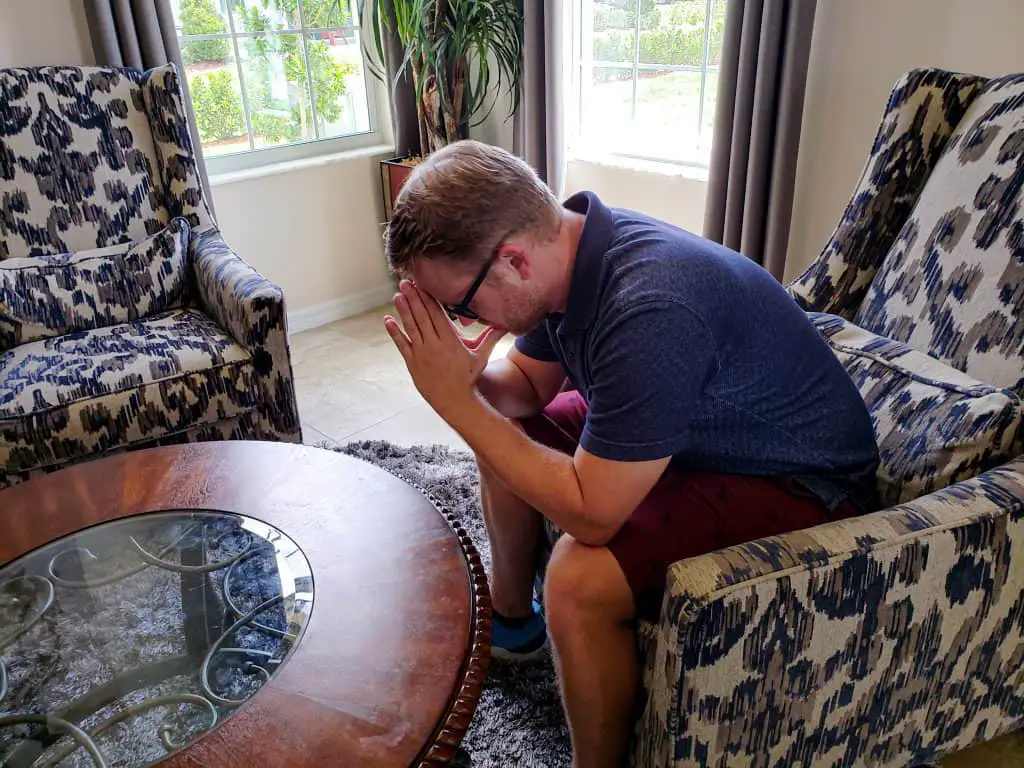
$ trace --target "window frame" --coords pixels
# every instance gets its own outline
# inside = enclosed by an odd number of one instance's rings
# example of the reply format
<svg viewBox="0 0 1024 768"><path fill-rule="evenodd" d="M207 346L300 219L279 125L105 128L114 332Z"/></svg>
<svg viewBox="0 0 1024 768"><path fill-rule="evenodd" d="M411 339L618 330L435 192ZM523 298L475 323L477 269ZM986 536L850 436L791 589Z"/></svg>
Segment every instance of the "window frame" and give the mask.
<svg viewBox="0 0 1024 768"><path fill-rule="evenodd" d="M367 59L362 37L363 27L354 3L348 0L351 21L348 26L306 27L304 3L300 0L298 6L300 26L257 32L238 31L229 3L225 21L227 28L225 32L186 36L177 24L174 31L179 45L183 48L186 43L210 40L226 40L231 47L232 64L236 69L249 148L240 151L204 157L206 165L211 176L256 169L283 163L369 148L391 141L387 125L382 125L380 116L387 113L386 94L382 83L373 74ZM344 32L354 28L359 48L366 100L368 129L343 136L315 138L267 147L256 147L240 50L240 41L261 36L274 36L295 35L302 38L306 85L311 95L314 131L318 131L315 100L308 51L305 45L310 34ZM181 74L187 81L187 70Z"/></svg>
<svg viewBox="0 0 1024 768"><path fill-rule="evenodd" d="M640 72L691 72L700 74L700 84L697 132L698 140L703 139L706 131L704 120L708 75L720 76L720 64L709 65L711 42L711 28L715 3L724 0L705 0L704 35L701 66L640 63L640 0L633 0L635 7L633 34L633 63L605 61L593 58L593 9L595 0L575 0L572 4L571 29L570 83L573 97L565 115L569 138L568 153L571 158L584 159L617 158L706 171L710 163L710 148L703 157L696 153L694 158L667 157L660 154L617 150L597 147L583 139L583 118L585 89L589 87L587 79L597 67L609 69L629 69L631 73L631 119L635 119L637 102L638 76Z"/></svg>

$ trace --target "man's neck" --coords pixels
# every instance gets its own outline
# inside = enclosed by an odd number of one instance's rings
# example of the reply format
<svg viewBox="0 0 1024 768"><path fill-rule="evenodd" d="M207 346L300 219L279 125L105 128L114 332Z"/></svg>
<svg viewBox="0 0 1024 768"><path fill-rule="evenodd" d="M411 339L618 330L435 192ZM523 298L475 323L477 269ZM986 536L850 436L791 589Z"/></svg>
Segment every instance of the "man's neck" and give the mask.
<svg viewBox="0 0 1024 768"><path fill-rule="evenodd" d="M579 244L586 219L585 215L563 208L562 217L562 225L556 241L556 246L562 273L558 277L553 299L554 312L565 313L572 282L573 272Z"/></svg>

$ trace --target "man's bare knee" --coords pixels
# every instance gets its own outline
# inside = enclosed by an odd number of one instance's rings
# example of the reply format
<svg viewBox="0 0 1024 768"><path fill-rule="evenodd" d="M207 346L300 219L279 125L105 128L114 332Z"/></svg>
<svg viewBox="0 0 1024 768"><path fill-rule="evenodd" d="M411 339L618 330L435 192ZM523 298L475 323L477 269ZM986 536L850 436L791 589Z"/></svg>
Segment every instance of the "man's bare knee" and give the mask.
<svg viewBox="0 0 1024 768"><path fill-rule="evenodd" d="M583 612L601 614L611 613L626 619L632 611L632 596L625 578L614 557L608 549L603 547L591 547L580 543L567 534L563 534L554 547L545 575L545 606L549 614L566 616Z"/></svg>

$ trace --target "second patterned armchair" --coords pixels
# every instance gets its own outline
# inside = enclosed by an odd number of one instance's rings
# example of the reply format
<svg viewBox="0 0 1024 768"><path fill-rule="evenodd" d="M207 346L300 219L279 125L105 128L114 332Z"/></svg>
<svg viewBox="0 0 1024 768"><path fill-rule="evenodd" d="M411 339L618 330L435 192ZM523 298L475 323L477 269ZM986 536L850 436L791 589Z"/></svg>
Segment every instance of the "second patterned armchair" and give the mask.
<svg viewBox="0 0 1024 768"><path fill-rule="evenodd" d="M94 67L44 67L0 70L0 487L112 451L171 442L218 439L301 440L287 336L284 298L280 289L260 275L225 244L204 200L188 130L178 72L170 65L147 71Z"/></svg>

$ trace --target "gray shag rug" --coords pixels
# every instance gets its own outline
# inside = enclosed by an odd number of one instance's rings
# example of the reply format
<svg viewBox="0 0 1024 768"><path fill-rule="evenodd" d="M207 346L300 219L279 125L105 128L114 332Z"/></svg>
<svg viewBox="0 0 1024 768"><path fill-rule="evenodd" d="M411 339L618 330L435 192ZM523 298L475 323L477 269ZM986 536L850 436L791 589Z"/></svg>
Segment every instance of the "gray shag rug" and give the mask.
<svg viewBox="0 0 1024 768"><path fill-rule="evenodd" d="M492 659L485 689L462 747L471 755L473 768L506 768L512 764L520 768L562 768L571 765L571 752L569 736L561 706L551 657L547 654L530 664L511 664ZM432 493L459 518L490 573L490 551L479 504L477 468L472 454L438 445L403 448L380 440L347 444L337 450L370 462Z"/></svg>

